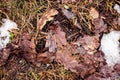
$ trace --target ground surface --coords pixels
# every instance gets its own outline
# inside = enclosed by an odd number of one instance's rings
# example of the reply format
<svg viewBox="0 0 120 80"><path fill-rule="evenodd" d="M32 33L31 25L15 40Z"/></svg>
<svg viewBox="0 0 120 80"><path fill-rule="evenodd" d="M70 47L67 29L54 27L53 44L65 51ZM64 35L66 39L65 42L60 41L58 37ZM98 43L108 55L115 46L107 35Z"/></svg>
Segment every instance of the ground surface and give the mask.
<svg viewBox="0 0 120 80"><path fill-rule="evenodd" d="M120 30L120 17L119 19L120 14L116 12L113 8L115 4L120 4L120 0L0 0L0 23L2 26L2 19L5 18L9 19L17 23L19 30L13 30L12 33L11 41L6 48L0 51L0 80L119 80L119 76L120 72L119 64L115 66L113 70L109 68L106 62L104 57L104 53L98 50L100 46L100 41L103 33L108 33L112 29L116 30Z"/></svg>

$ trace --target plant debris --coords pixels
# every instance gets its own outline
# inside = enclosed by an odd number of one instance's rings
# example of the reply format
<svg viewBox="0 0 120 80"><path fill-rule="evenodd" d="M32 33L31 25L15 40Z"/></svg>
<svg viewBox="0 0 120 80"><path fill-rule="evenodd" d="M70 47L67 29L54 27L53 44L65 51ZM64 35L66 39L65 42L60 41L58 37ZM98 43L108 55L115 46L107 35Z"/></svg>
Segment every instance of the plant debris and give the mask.
<svg viewBox="0 0 120 80"><path fill-rule="evenodd" d="M120 45L119 47L120 40L120 19L119 15L120 11L119 1L107 0L108 1L102 0L58 0L52 1L54 0L21 0L23 1L17 0L0 0L0 26L1 24L0 31L0 80L119 80L120 74ZM11 29L19 29L18 31Z"/></svg>

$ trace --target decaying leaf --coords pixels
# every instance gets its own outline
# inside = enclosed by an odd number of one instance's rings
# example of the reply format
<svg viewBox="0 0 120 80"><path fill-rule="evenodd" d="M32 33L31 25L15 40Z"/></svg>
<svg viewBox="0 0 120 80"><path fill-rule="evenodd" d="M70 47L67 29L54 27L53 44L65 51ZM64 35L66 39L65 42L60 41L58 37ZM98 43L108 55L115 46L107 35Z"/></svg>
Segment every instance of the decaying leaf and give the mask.
<svg viewBox="0 0 120 80"><path fill-rule="evenodd" d="M64 15L69 19L73 19L73 23L75 26L81 30L82 30L82 28L78 20L79 19L77 19L75 14L66 9L62 8L63 15Z"/></svg>
<svg viewBox="0 0 120 80"><path fill-rule="evenodd" d="M100 34L98 33L105 32L107 29L107 24L105 24L103 20L99 18L97 18L93 20L93 23L95 27L95 34Z"/></svg>
<svg viewBox="0 0 120 80"><path fill-rule="evenodd" d="M10 49L2 49L4 50L0 50L0 66L4 65L6 62L6 61L8 58L10 54Z"/></svg>
<svg viewBox="0 0 120 80"><path fill-rule="evenodd" d="M66 39L65 36L65 32L62 31L60 26L58 25L53 25L49 27L51 27L51 31L50 29L48 36L47 35L46 46L47 47L49 48L49 52L54 52L52 53L56 52L56 49L58 45L59 47L65 45L67 45L68 44Z"/></svg>
<svg viewBox="0 0 120 80"><path fill-rule="evenodd" d="M31 39L30 41L30 37L29 34L25 33L24 32L21 36L21 39L19 44L21 51L20 53L23 55L28 62L35 62L36 54L35 45L33 40L35 39Z"/></svg>
<svg viewBox="0 0 120 80"><path fill-rule="evenodd" d="M56 42L59 46L60 44L58 43L61 43L63 45L67 45L68 44L65 36L66 35L65 32L62 31L60 25L58 25L55 31L55 34L53 36L56 40Z"/></svg>
<svg viewBox="0 0 120 80"><path fill-rule="evenodd" d="M0 66L3 66L6 62L7 61L9 56L11 55L9 54L17 54L17 50L16 52L14 52L17 48L18 50L18 46L13 44L7 44L6 48L1 49L0 52Z"/></svg>
<svg viewBox="0 0 120 80"><path fill-rule="evenodd" d="M49 52L44 52L46 53L39 53L37 56L37 61L38 63L42 62L47 63L47 64L52 62L55 57L54 54L50 54Z"/></svg>
<svg viewBox="0 0 120 80"><path fill-rule="evenodd" d="M116 64L114 67L114 69L119 75L120 73L120 64Z"/></svg>
<svg viewBox="0 0 120 80"><path fill-rule="evenodd" d="M55 59L56 61L62 63L60 64L64 65L65 69L69 69L73 72L77 72L78 71L74 68L78 66L79 66L78 61L74 59L76 58L72 57L71 53L73 52L72 49L72 47L70 46L66 47L62 48L64 49L59 49L57 50Z"/></svg>
<svg viewBox="0 0 120 80"><path fill-rule="evenodd" d="M55 53L56 51L57 46L55 40L53 38L51 30L48 34L47 39L46 37L47 41L46 39L46 45L44 46L49 48L49 52L51 52Z"/></svg>
<svg viewBox="0 0 120 80"><path fill-rule="evenodd" d="M93 19L98 18L99 18L99 13L95 8L91 7L89 14Z"/></svg>
<svg viewBox="0 0 120 80"><path fill-rule="evenodd" d="M58 49L56 53L55 61L56 61L62 64L63 66L64 64L65 69L69 70L68 69L72 71L72 72L76 72L79 73L82 78L85 78L85 76L91 75L96 72L97 68L101 66L102 65L104 65L105 61L104 56L102 52L97 52L94 54L93 55L89 54L82 54L79 52L78 54L80 55L76 57L79 57L79 60L75 59L77 58L71 55L74 54L75 50L72 45L68 45L68 46L61 48Z"/></svg>
<svg viewBox="0 0 120 80"><path fill-rule="evenodd" d="M47 21L49 21L53 20L55 15L58 14L58 11L54 9L48 9L43 15L40 19L37 24L38 24L37 29L38 30L42 30Z"/></svg>
<svg viewBox="0 0 120 80"><path fill-rule="evenodd" d="M99 47L100 43L99 42L99 35L94 36L90 36L86 35L82 38L79 38L77 42L74 43L77 44L79 47L80 45L82 49L83 46L83 51L84 53L86 50L88 54L92 54L96 52L98 47ZM84 50L85 50L85 51L84 51Z"/></svg>

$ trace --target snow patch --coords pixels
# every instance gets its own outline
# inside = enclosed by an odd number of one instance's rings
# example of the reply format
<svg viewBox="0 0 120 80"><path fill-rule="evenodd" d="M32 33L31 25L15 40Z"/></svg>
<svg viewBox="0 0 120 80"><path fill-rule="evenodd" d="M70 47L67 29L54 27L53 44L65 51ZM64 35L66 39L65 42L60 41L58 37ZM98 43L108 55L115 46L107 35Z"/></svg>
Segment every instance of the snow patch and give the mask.
<svg viewBox="0 0 120 80"><path fill-rule="evenodd" d="M115 4L114 8L120 15L120 6L117 4Z"/></svg>
<svg viewBox="0 0 120 80"><path fill-rule="evenodd" d="M106 61L109 67L110 65L113 69L113 67L116 63L120 63L120 53L119 55L120 51L119 43L120 35L120 31L112 31L108 34L104 34L101 40L101 43L100 50L104 52Z"/></svg>
<svg viewBox="0 0 120 80"><path fill-rule="evenodd" d="M9 43L10 39L9 40L10 36L10 32L9 31L13 29L18 29L17 26L18 25L14 22L10 20L6 19L2 19L3 23L0 28L0 49L5 48L8 43Z"/></svg>

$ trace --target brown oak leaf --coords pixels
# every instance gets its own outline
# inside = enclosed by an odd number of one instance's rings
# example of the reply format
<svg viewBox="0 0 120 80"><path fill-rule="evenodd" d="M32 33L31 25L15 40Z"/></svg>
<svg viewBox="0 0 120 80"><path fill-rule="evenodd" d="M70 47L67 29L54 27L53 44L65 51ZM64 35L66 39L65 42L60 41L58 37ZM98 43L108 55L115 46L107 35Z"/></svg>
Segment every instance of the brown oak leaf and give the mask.
<svg viewBox="0 0 120 80"><path fill-rule="evenodd" d="M36 54L35 46L34 41L34 39L30 39L30 35L28 33L24 33L21 35L21 39L19 44L21 51L20 53L23 54L23 55L28 62L35 62Z"/></svg>

